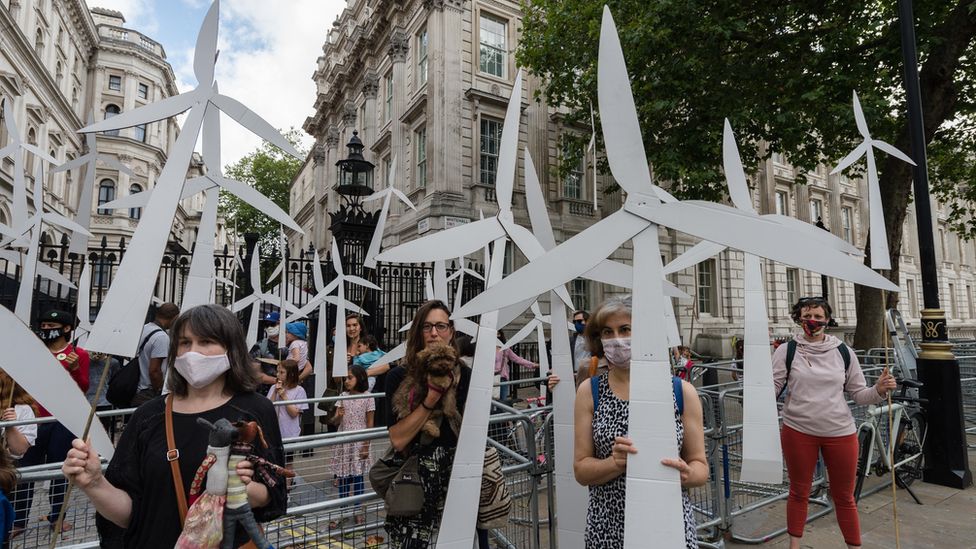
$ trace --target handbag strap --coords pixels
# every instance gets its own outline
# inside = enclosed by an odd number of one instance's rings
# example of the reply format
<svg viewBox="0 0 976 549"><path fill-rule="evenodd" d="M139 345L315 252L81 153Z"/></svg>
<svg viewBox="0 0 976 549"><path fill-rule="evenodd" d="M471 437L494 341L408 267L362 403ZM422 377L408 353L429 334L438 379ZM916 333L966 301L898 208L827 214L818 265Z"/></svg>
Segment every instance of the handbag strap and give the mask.
<svg viewBox="0 0 976 549"><path fill-rule="evenodd" d="M174 398L172 392L166 397L165 414L165 428L167 443L167 448L166 459L170 464L178 506L181 526L185 521L188 509L186 497L184 490L182 477L179 466L179 450L176 448L173 427L173 421L172 414Z"/></svg>

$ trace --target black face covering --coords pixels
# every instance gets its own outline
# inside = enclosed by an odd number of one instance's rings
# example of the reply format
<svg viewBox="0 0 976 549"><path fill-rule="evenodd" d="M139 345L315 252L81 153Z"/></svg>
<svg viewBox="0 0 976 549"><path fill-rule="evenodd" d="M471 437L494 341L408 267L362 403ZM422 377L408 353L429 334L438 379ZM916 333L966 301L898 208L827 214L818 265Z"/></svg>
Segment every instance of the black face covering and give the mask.
<svg viewBox="0 0 976 549"><path fill-rule="evenodd" d="M63 335L65 335L63 328L54 328L50 329L41 329L35 330L35 334L44 342L48 342L56 340Z"/></svg>

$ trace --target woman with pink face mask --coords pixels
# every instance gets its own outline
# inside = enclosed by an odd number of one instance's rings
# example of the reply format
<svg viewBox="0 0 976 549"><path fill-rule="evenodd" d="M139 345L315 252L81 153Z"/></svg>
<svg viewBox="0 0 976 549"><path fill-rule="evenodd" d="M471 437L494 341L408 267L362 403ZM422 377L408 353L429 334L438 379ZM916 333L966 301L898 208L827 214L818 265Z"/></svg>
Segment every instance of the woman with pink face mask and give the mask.
<svg viewBox="0 0 976 549"><path fill-rule="evenodd" d="M187 500L197 469L207 455L209 428L197 422L198 417L215 424L219 420L258 422L268 447L254 449L257 455L277 465L284 465L283 448L275 409L268 399L254 392L257 384L240 322L228 309L214 305L202 305L183 312L172 324L168 362L173 366L168 377L169 393L146 402L135 411L120 438L114 455L103 476L96 448L76 438L62 468L64 474L83 490L100 514L119 527L125 528L124 548L173 548L182 530L179 499L171 463L175 459L181 477L183 498ZM244 485L247 501L259 523L269 521L285 513L287 496L285 480L277 476L274 488L254 473L253 463L241 461L235 471ZM238 527L233 547L239 547L249 539L243 528ZM167 430L172 430L173 449L168 441Z"/></svg>
<svg viewBox="0 0 976 549"><path fill-rule="evenodd" d="M858 405L879 404L896 385L894 378L885 370L873 387L867 387L856 354L840 340L824 332L833 314L829 303L822 297L801 298L792 308L791 317L803 329L789 342L778 347L772 357L774 386L777 395L786 394L782 415L781 441L791 488L787 502L787 527L790 538L790 549L799 549L805 523L813 473L819 454L823 455L830 481L830 488L838 524L848 547L857 548L861 546L859 521L854 494L858 444L854 422L845 393Z"/></svg>
<svg viewBox="0 0 976 549"><path fill-rule="evenodd" d="M624 546L624 527L625 475L628 455L638 453L629 437L629 410L632 306L630 296L607 300L591 315L584 332L590 353L608 363L609 370L581 384L578 389L574 409L575 423L574 472L577 482L590 488L585 537L585 549L618 549ZM708 472L705 450L702 407L695 388L690 384L679 379L674 382L675 391L680 391L682 404L675 398L675 424L680 457L662 460L662 464L679 470L682 489L700 486L707 482ZM686 548L698 548L696 524L690 501L685 492L683 499Z"/></svg>

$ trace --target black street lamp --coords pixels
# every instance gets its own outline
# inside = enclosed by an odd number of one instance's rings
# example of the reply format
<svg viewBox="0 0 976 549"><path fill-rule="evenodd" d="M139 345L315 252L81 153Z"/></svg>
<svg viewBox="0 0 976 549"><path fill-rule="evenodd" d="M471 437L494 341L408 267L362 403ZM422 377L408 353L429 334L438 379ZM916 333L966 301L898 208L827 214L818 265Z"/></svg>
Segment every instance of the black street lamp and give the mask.
<svg viewBox="0 0 976 549"><path fill-rule="evenodd" d="M923 481L961 489L973 484L972 474L969 468L961 389L960 368L952 352L952 346L948 339L945 311L940 307L937 267L928 184L926 152L914 25L912 0L898 0L902 50L905 66L904 76L912 157L916 164L913 170L913 178L923 291L924 307L921 316L922 341L917 363L919 380L924 383L920 396L929 400L925 408L928 425L924 454Z"/></svg>
<svg viewBox="0 0 976 549"><path fill-rule="evenodd" d="M373 194L373 172L376 165L364 159L362 152L365 146L358 136L358 131L353 131L353 135L347 145L348 157L336 162L338 184L336 190L353 209L362 210L361 198Z"/></svg>

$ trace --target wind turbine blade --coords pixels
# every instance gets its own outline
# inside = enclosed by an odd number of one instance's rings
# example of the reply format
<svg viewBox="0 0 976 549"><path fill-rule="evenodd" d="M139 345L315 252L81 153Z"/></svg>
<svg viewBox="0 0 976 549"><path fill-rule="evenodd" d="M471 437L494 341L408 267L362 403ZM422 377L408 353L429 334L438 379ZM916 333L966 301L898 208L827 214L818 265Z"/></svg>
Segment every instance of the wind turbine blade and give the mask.
<svg viewBox="0 0 976 549"><path fill-rule="evenodd" d="M16 153L19 147L19 143L14 142L0 149L0 158L5 158L11 156ZM10 133L9 128L7 133Z"/></svg>
<svg viewBox="0 0 976 549"><path fill-rule="evenodd" d="M219 24L219 0L215 0L210 7L199 30L195 48L193 68L199 86L209 87L213 83L217 51L217 40Z"/></svg>
<svg viewBox="0 0 976 549"><path fill-rule="evenodd" d="M677 203L638 207L625 206L628 211L654 222L707 240L775 261L855 283L897 292L899 287L846 254L822 245L817 241L804 241L795 230L758 217L745 215L739 210L713 203L704 206L698 201L683 201ZM707 224L699 223L706 215L712 222ZM795 242L803 242L804 246L797 246Z"/></svg>
<svg viewBox="0 0 976 549"><path fill-rule="evenodd" d="M215 104L219 109L243 126L266 141L270 142L295 158L304 161L303 155L283 136L269 123L237 100L225 95L217 94L211 98L211 102Z"/></svg>
<svg viewBox="0 0 976 549"><path fill-rule="evenodd" d="M376 290L380 290L380 287L373 283L365 279L358 276L352 275L346 275L344 278L345 281L359 286L368 288Z"/></svg>
<svg viewBox="0 0 976 549"><path fill-rule="evenodd" d="M21 135L19 129L16 123L16 119L13 112L12 103L12 98L10 98L4 102L3 107L4 121L8 131L8 135L13 142L8 148L15 148L20 145ZM5 152L8 149L4 149ZM10 153L6 153L5 156Z"/></svg>
<svg viewBox="0 0 976 549"><path fill-rule="evenodd" d="M831 176L841 172L846 169L860 158L865 152L868 146L868 142L866 141L859 144L856 148L840 161L840 162L830 173Z"/></svg>
<svg viewBox="0 0 976 549"><path fill-rule="evenodd" d="M428 300L432 300L436 299L433 281L431 276L428 272L425 277L425 298Z"/></svg>
<svg viewBox="0 0 976 549"><path fill-rule="evenodd" d="M536 301L536 297L531 297L514 304L506 306L499 310L498 326L506 326L525 313L529 309L530 305ZM459 319L455 319L455 324Z"/></svg>
<svg viewBox="0 0 976 549"><path fill-rule="evenodd" d="M877 140L873 140L872 145L880 150L889 154L915 167L916 164L913 160L900 150L893 146L883 141Z"/></svg>
<svg viewBox="0 0 976 549"><path fill-rule="evenodd" d="M535 331L536 326L541 324L539 320L534 319L524 326L511 338L503 345L502 349L508 349L524 340L529 335ZM540 348L540 353L544 352L544 348Z"/></svg>
<svg viewBox="0 0 976 549"><path fill-rule="evenodd" d="M522 73L520 69L515 80L504 120L498 157L495 186L497 203L501 212L507 212L511 210L514 185L517 163L517 157L520 128L522 88Z"/></svg>
<svg viewBox="0 0 976 549"><path fill-rule="evenodd" d="M818 240L823 244L844 253L856 256L864 256L863 251L828 231L825 231L816 226L793 217L777 214L769 214L762 216L765 219L772 219L781 224L792 227L803 233L805 238L812 238Z"/></svg>
<svg viewBox="0 0 976 549"><path fill-rule="evenodd" d="M342 299L341 303L346 313L353 312L361 315L362 316L369 316L368 312L346 299ZM323 301L339 306L340 300L335 296L327 296L323 298Z"/></svg>
<svg viewBox="0 0 976 549"><path fill-rule="evenodd" d="M705 240L703 240L691 248L680 255L664 267L663 273L667 275L679 272L692 267L707 259L711 258L725 250L726 246Z"/></svg>
<svg viewBox="0 0 976 549"><path fill-rule="evenodd" d="M386 365L401 359L405 356L406 350L406 343L401 343L380 357L371 367Z"/></svg>
<svg viewBox="0 0 976 549"><path fill-rule="evenodd" d="M853 107L856 124L859 132L866 140L870 140L871 138L869 131L861 105L856 90L853 93Z"/></svg>
<svg viewBox="0 0 976 549"><path fill-rule="evenodd" d="M371 194L361 199L361 202L364 203L384 198L388 195L392 193L392 188L387 188L375 191Z"/></svg>
<svg viewBox="0 0 976 549"><path fill-rule="evenodd" d="M256 304L260 302L260 298L256 295L252 294L252 295L246 297L239 300L231 305L230 308L231 312L237 313L251 305Z"/></svg>
<svg viewBox="0 0 976 549"><path fill-rule="evenodd" d="M65 171L69 171L78 168L87 163L95 156L90 152L88 154L82 155L51 169L49 173L57 173ZM4 150L0 150L0 159L7 155L4 154Z"/></svg>
<svg viewBox="0 0 976 549"><path fill-rule="evenodd" d="M336 239L332 238L331 255L331 260L335 271L337 275L336 280L340 281L338 285L340 288L343 284L344 274L342 264L342 259Z"/></svg>
<svg viewBox="0 0 976 549"><path fill-rule="evenodd" d="M748 211L755 211L753 206L752 199L746 179L735 137L729 121L725 118L723 137L723 163L729 194L733 204L740 209Z"/></svg>
<svg viewBox="0 0 976 549"><path fill-rule="evenodd" d="M633 286L633 271L632 266L605 259L592 269L583 273L582 277L591 280L623 288L631 289Z"/></svg>
<svg viewBox="0 0 976 549"><path fill-rule="evenodd" d="M454 318L468 317L498 309L500 305L520 301L538 296L577 277L590 270L615 251L625 242L648 227L649 223L625 211L618 211L593 225L500 281L455 311Z"/></svg>
<svg viewBox="0 0 976 549"><path fill-rule="evenodd" d="M408 197L404 193L397 189L393 188L392 189L393 194L402 202L410 208L416 212L416 207Z"/></svg>
<svg viewBox="0 0 976 549"><path fill-rule="evenodd" d="M84 265L79 279L78 290L79 288L76 314L82 324L90 331L91 325L90 305L91 287L91 263L83 257Z"/></svg>
<svg viewBox="0 0 976 549"><path fill-rule="evenodd" d="M321 292L324 288L325 285L322 273L320 257L316 248L313 253L313 278L314 286L317 292Z"/></svg>
<svg viewBox="0 0 976 549"><path fill-rule="evenodd" d="M527 146L524 151L525 157L525 184L526 202L533 233L540 244L547 251L553 249L556 245L552 227L549 217L545 199L532 158Z"/></svg>
<svg viewBox="0 0 976 549"><path fill-rule="evenodd" d="M233 194L268 216L300 234L304 234L304 232L298 224L285 212L275 203L253 187L244 183L224 177L218 176L214 176L213 180L217 182L222 188Z"/></svg>
<svg viewBox="0 0 976 549"><path fill-rule="evenodd" d="M486 219L470 223L432 234L400 245L382 252L375 258L379 261L398 263L416 263L440 260L447 260L471 253L491 241L507 235L504 229L495 216Z"/></svg>
<svg viewBox="0 0 976 549"><path fill-rule="evenodd" d="M643 140L626 65L616 26L609 8L605 5L603 14L598 63L598 104L601 116L605 147L611 171L618 184L630 194L650 192L652 185Z"/></svg>
<svg viewBox="0 0 976 549"><path fill-rule="evenodd" d="M26 151L29 152L37 157L42 160L56 167L59 165L58 161L50 155L35 145L24 143L20 146Z"/></svg>
<svg viewBox="0 0 976 549"><path fill-rule="evenodd" d="M85 228L74 221L67 218L60 214L52 212L47 212L42 214L42 218L45 222L65 228L75 232L78 232L87 236L91 236L91 233Z"/></svg>
<svg viewBox="0 0 976 549"><path fill-rule="evenodd" d="M202 131L202 155L209 175L220 175L222 170L221 155L220 122L220 111L212 104L208 102L206 106ZM214 82L213 87L215 94L218 86Z"/></svg>
<svg viewBox="0 0 976 549"><path fill-rule="evenodd" d="M268 281L273 280L281 275L283 268L283 261L277 264L275 268L269 276Z"/></svg>
<svg viewBox="0 0 976 549"><path fill-rule="evenodd" d="M179 95L166 98L155 102L92 124L80 129L77 133L91 133L118 130L142 124L147 124L177 115L189 109L199 102L200 94L196 89ZM184 127L185 131L191 131L191 128Z"/></svg>
<svg viewBox="0 0 976 549"><path fill-rule="evenodd" d="M383 235L385 229L386 219L388 215L390 203L390 194L387 193L384 198L379 217L368 247L364 262L364 268L375 269L377 264L376 257L379 253Z"/></svg>
<svg viewBox="0 0 976 549"><path fill-rule="evenodd" d="M433 290L432 294L436 300L437 299L445 303L449 303L449 296L446 269L446 260L439 260L434 262L433 267Z"/></svg>
<svg viewBox="0 0 976 549"><path fill-rule="evenodd" d="M134 174L130 168L123 164L115 158L111 156L105 155L98 155L97 159L107 166L120 172L133 177Z"/></svg>
<svg viewBox="0 0 976 549"><path fill-rule="evenodd" d="M866 153L869 196L870 255L871 268L878 270L890 270L891 266L880 186L873 149L869 148Z"/></svg>
<svg viewBox="0 0 976 549"><path fill-rule="evenodd" d="M259 293L262 291L262 287L260 269L260 244L256 244L253 250L249 265L250 285L255 291L255 293Z"/></svg>

